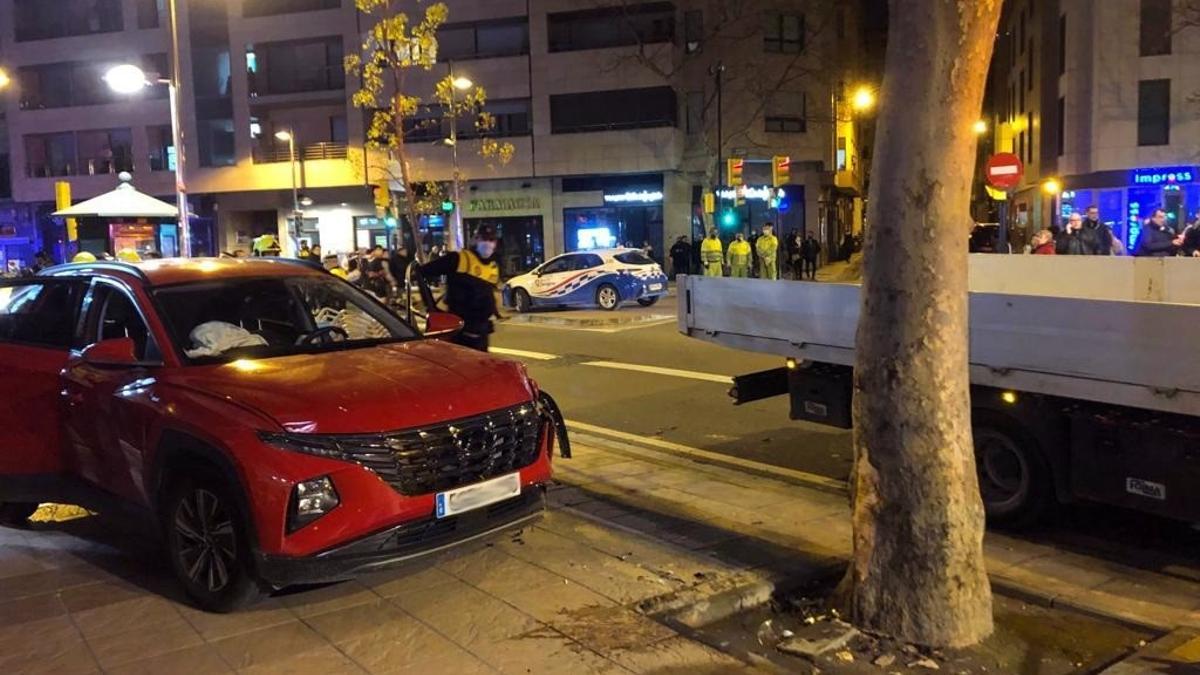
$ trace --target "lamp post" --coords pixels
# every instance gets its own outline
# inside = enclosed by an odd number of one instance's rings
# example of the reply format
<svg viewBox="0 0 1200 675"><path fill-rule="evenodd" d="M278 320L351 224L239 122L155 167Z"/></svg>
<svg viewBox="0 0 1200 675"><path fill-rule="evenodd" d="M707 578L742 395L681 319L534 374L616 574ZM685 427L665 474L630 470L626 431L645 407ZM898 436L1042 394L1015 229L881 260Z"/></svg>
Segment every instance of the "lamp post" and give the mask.
<svg viewBox="0 0 1200 675"><path fill-rule="evenodd" d="M300 232L300 200L298 191L297 170L297 159L295 147L295 135L293 131L284 129L275 133L275 139L288 142L289 152L289 167L291 176L293 201L292 224L289 238L293 240L292 245L294 249L298 250L298 240Z"/></svg>
<svg viewBox="0 0 1200 675"><path fill-rule="evenodd" d="M192 251L185 174L185 152L179 106L179 92L181 84L180 48L176 0L167 0L171 46L171 72L168 78L157 72L152 81L139 66L128 64L119 65L110 69L103 78L111 89L121 94L133 94L153 84L162 84L168 87L169 103L172 133L172 141L175 151L175 169L180 248L182 257L191 257Z"/></svg>
<svg viewBox="0 0 1200 675"><path fill-rule="evenodd" d="M3 68L0 68L0 90L5 89L11 82L11 78Z"/></svg>
<svg viewBox="0 0 1200 675"><path fill-rule="evenodd" d="M450 135L446 142L451 148L452 154L452 200L454 205L453 224L453 232L450 243L451 250L458 250L462 248L465 236L460 198L460 185L457 140L457 133L458 113L456 107L456 91L466 91L475 85L468 77L454 77L453 64L450 64L450 75L451 89L450 110L451 122Z"/></svg>

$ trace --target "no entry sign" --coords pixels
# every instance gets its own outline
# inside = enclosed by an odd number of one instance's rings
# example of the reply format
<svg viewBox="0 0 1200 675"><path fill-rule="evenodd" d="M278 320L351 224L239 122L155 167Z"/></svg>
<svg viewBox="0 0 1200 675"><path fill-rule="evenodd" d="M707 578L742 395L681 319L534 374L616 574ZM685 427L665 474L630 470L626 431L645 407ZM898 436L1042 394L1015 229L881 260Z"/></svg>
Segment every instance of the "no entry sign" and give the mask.
<svg viewBox="0 0 1200 675"><path fill-rule="evenodd" d="M1023 174L1024 167L1019 157L1011 153L999 153L992 156L988 161L985 167L985 176L988 183L994 187L1005 190L1011 190L1020 184Z"/></svg>

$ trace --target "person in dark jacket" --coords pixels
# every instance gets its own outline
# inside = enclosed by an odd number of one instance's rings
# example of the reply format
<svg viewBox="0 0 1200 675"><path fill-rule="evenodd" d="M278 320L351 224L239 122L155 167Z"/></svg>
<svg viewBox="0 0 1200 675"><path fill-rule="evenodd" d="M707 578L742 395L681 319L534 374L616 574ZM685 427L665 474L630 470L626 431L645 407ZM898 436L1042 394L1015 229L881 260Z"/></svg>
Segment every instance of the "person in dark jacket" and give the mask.
<svg viewBox="0 0 1200 675"><path fill-rule="evenodd" d="M1089 206L1086 211L1086 217L1083 222L1083 228L1093 255L1112 255L1114 236L1110 227L1099 220L1099 209L1095 206Z"/></svg>
<svg viewBox="0 0 1200 675"><path fill-rule="evenodd" d="M690 274L690 267L689 262L691 255L691 247L687 240L687 236L681 235L672 246L669 251L669 255L671 259L672 267L671 271L673 276Z"/></svg>
<svg viewBox="0 0 1200 675"><path fill-rule="evenodd" d="M1189 257L1200 258L1200 211L1197 211L1196 218L1191 224L1186 227L1183 234L1182 249L1182 255Z"/></svg>
<svg viewBox="0 0 1200 675"><path fill-rule="evenodd" d="M1176 255L1184 239L1182 235L1176 235L1166 222L1167 218L1165 210L1155 209L1150 219L1143 227L1136 242L1133 255L1143 257L1170 257Z"/></svg>
<svg viewBox="0 0 1200 675"><path fill-rule="evenodd" d="M1079 213L1072 213L1069 217L1066 228L1059 233L1056 242L1056 255L1091 255L1094 249L1089 236L1084 230L1082 218Z"/></svg>
<svg viewBox="0 0 1200 675"><path fill-rule="evenodd" d="M787 263L792 272L792 278L795 280L801 280L803 272L800 252L803 239L800 230L796 230L789 235L786 239L786 243Z"/></svg>
<svg viewBox="0 0 1200 675"><path fill-rule="evenodd" d="M821 245L810 232L806 236L801 246L801 255L803 259L804 273L810 280L814 280L818 265L818 261L821 250Z"/></svg>
<svg viewBox="0 0 1200 675"><path fill-rule="evenodd" d="M494 330L493 317L499 317L496 295L500 277L499 267L496 260L497 237L494 229L488 225L481 225L476 231L474 240L470 249L448 252L438 259L419 267L425 279L446 276L446 299L449 310L463 320L465 327L453 338L456 344L487 353L490 340L489 336Z"/></svg>

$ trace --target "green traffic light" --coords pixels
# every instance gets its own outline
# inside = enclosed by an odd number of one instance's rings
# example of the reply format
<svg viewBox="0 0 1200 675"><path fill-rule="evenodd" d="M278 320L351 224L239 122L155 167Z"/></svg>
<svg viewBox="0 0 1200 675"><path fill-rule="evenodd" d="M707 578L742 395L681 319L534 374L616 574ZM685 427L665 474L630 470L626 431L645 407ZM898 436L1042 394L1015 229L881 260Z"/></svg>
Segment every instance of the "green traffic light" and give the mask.
<svg viewBox="0 0 1200 675"><path fill-rule="evenodd" d="M445 212L450 212L454 210L454 203L451 201L442 201L442 210Z"/></svg>
<svg viewBox="0 0 1200 675"><path fill-rule="evenodd" d="M732 210L726 210L722 213L721 222L723 226L737 226L739 219L737 213Z"/></svg>

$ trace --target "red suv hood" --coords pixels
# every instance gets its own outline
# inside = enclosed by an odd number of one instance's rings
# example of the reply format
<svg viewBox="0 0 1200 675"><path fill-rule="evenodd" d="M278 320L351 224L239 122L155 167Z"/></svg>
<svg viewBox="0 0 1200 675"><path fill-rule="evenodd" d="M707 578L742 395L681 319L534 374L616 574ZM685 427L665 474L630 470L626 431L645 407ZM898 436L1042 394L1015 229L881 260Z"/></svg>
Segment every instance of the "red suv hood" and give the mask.
<svg viewBox="0 0 1200 675"><path fill-rule="evenodd" d="M198 390L254 408L276 420L283 428L300 433L367 433L411 428L470 416L530 401L533 391L520 364L436 341L414 341L375 347L256 360L245 360L219 365L184 368L168 379L168 383Z"/></svg>

